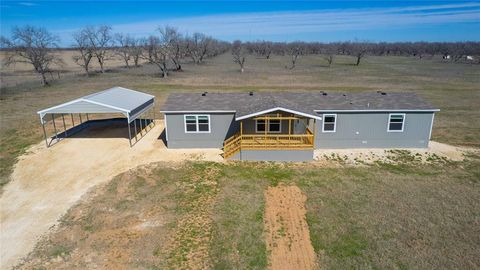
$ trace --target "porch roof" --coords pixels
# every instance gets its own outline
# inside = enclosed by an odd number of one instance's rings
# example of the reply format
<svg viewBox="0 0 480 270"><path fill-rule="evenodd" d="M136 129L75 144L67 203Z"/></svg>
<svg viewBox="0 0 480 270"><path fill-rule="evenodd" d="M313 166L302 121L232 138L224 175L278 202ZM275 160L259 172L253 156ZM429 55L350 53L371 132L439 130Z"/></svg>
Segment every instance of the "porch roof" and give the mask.
<svg viewBox="0 0 480 270"><path fill-rule="evenodd" d="M236 114L236 120L239 120L265 113L278 110L290 112L308 117L319 118L321 112L346 111L358 112L381 111L427 111L432 112L438 110L414 93L408 92L382 92L338 93L340 92L330 93L319 91L311 91L307 92L256 92L250 95L248 92L236 93L232 92L228 93L174 93L169 96L163 107L162 112L167 113L208 112L212 113L217 112L231 112Z"/></svg>

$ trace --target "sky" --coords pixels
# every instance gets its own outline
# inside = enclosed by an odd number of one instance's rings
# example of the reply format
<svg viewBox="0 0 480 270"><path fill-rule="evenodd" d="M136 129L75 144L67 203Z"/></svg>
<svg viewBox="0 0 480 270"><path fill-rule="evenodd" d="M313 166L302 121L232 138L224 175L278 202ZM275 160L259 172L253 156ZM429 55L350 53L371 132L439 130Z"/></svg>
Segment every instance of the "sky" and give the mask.
<svg viewBox="0 0 480 270"><path fill-rule="evenodd" d="M114 32L128 33L136 37L142 37L154 34L159 26L173 26L185 34L201 32L222 40L231 41L238 39L245 41L263 40L282 41L316 41L323 42L346 41L394 42L399 41L480 41L480 1L398 1L394 0L380 1L210 1L45 1L32 0L10 1L0 0L0 34L9 37L14 26L32 25L45 28L60 37L62 47L72 46L72 33L88 25L106 24L112 27Z"/></svg>

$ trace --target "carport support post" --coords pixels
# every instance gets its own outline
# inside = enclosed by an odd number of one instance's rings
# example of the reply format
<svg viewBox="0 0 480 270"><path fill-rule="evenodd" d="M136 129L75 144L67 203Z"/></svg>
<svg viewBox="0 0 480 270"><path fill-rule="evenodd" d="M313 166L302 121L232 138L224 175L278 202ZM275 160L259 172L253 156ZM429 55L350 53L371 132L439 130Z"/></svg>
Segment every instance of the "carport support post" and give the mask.
<svg viewBox="0 0 480 270"><path fill-rule="evenodd" d="M139 120L140 132L143 138L143 132L142 123L142 119L140 118Z"/></svg>
<svg viewBox="0 0 480 270"><path fill-rule="evenodd" d="M64 114L62 114L62 119L64 128L65 138L67 135L67 133L65 121Z"/></svg>
<svg viewBox="0 0 480 270"><path fill-rule="evenodd" d="M72 125L72 129L75 125L74 122L73 114L71 114Z"/></svg>
<svg viewBox="0 0 480 270"><path fill-rule="evenodd" d="M86 115L87 121L89 121L89 117L87 112Z"/></svg>
<svg viewBox="0 0 480 270"><path fill-rule="evenodd" d="M137 134L136 119L134 121L134 125L135 137L136 141L138 141Z"/></svg>
<svg viewBox="0 0 480 270"><path fill-rule="evenodd" d="M79 113L80 123L83 124L82 117L81 118L81 113Z"/></svg>
<svg viewBox="0 0 480 270"><path fill-rule="evenodd" d="M153 107L153 123L155 127L155 115L156 117L155 112L155 104Z"/></svg>
<svg viewBox="0 0 480 270"><path fill-rule="evenodd" d="M44 137L47 149L49 147L45 128L45 123L43 119L41 119L42 123L43 133L44 131Z"/></svg>
<svg viewBox="0 0 480 270"><path fill-rule="evenodd" d="M131 138L131 131L130 127L131 123L130 121L129 123L127 119L128 130L129 140L130 147L132 147Z"/></svg>
<svg viewBox="0 0 480 270"><path fill-rule="evenodd" d="M55 133L55 137L58 142L58 137L56 127L54 116L54 114L52 114L52 119Z"/></svg>

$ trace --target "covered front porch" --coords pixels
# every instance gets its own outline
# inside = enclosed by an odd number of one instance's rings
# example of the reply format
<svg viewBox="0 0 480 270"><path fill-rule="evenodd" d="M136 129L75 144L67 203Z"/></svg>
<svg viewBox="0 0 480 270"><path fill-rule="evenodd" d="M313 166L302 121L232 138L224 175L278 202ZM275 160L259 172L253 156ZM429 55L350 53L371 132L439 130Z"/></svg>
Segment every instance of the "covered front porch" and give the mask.
<svg viewBox="0 0 480 270"><path fill-rule="evenodd" d="M260 115L245 119L239 120L239 131L229 138L224 141L224 158L230 158L242 151L270 151L274 150L277 152L265 152L274 155L280 151L288 151L297 150L301 151L309 150L313 151L315 135L313 131L315 128L315 120L304 116L300 116L293 113L279 112Z"/></svg>

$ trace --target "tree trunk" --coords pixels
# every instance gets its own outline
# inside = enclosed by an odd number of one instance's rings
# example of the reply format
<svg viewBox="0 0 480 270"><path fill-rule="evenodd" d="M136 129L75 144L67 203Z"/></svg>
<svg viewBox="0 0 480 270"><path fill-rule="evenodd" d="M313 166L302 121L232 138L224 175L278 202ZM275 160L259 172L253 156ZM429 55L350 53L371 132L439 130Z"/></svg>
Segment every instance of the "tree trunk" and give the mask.
<svg viewBox="0 0 480 270"><path fill-rule="evenodd" d="M42 82L42 86L44 86L44 87L48 85L48 82L45 75L45 72L41 72Z"/></svg>
<svg viewBox="0 0 480 270"><path fill-rule="evenodd" d="M359 66L361 59L361 58L362 57L358 56L357 55L356 66Z"/></svg>
<svg viewBox="0 0 480 270"><path fill-rule="evenodd" d="M104 65L102 60L101 62L100 58L98 61L101 69L102 74L103 73L105 73L104 69Z"/></svg>

